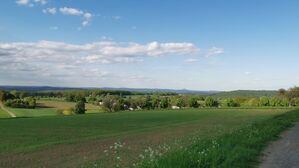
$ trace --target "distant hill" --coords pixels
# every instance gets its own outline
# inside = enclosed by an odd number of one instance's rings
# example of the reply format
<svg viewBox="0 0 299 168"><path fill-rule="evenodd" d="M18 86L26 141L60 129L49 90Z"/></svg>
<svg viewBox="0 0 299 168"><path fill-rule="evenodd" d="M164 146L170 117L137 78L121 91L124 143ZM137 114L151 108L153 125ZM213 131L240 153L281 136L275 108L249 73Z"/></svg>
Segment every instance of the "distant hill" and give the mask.
<svg viewBox="0 0 299 168"><path fill-rule="evenodd" d="M236 97L256 97L267 96L271 97L277 95L277 91L273 90L238 90L234 91L229 91L225 92L225 91L212 94L213 97L221 98Z"/></svg>
<svg viewBox="0 0 299 168"><path fill-rule="evenodd" d="M180 94L195 94L205 96L211 96L219 98L236 97L248 97L275 96L277 93L277 91L271 90L247 90L225 91L199 91L195 90L179 89L180 90L174 89L169 89L147 88L119 88L105 87L101 88L91 87L63 87L41 86L0 86L0 90L5 90L32 91L53 91L74 90L89 90L93 89L106 90L119 90L135 92L147 93L164 92L168 92Z"/></svg>
<svg viewBox="0 0 299 168"><path fill-rule="evenodd" d="M219 92L217 91L200 91L183 89L179 90L173 89L161 89L153 88L155 89L149 88L117 88L105 87L101 88L91 87L61 87L43 86L0 86L0 90L6 90L11 91L9 90L28 91L54 91L73 90L89 90L93 89L106 90L121 90L135 92L151 93L160 92L169 92L181 94L194 94L205 95L209 95L214 94Z"/></svg>
<svg viewBox="0 0 299 168"><path fill-rule="evenodd" d="M214 94L220 92L218 91L199 91L195 90L179 89L181 90L173 89L166 89L150 88L101 88L99 89L108 90L123 90L135 92L143 92L147 93L164 92L169 92L181 94L192 94L205 95L209 95Z"/></svg>
<svg viewBox="0 0 299 168"><path fill-rule="evenodd" d="M4 90L11 91L9 90L25 91L53 91L70 90L74 90L81 89L83 88L79 88L63 87L59 87L43 86L0 86L0 90Z"/></svg>

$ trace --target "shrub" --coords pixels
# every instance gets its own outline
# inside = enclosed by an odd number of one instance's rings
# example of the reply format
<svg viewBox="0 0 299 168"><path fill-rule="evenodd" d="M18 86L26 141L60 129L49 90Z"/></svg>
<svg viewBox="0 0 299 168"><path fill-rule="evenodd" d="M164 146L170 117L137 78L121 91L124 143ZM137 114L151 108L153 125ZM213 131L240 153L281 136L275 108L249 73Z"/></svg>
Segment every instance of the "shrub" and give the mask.
<svg viewBox="0 0 299 168"><path fill-rule="evenodd" d="M205 106L210 107L217 107L219 103L215 100L214 99L214 98L209 96L209 98L208 96L205 100Z"/></svg>
<svg viewBox="0 0 299 168"><path fill-rule="evenodd" d="M259 99L255 98L250 99L247 103L248 106L256 107L259 106L260 102L259 104Z"/></svg>
<svg viewBox="0 0 299 168"><path fill-rule="evenodd" d="M223 105L226 107L238 107L241 105L233 99L229 98L229 99L224 100Z"/></svg>
<svg viewBox="0 0 299 168"><path fill-rule="evenodd" d="M85 107L85 102L81 100L82 101L79 101L76 103L74 112L77 114L85 114L85 110L86 112Z"/></svg>
<svg viewBox="0 0 299 168"><path fill-rule="evenodd" d="M74 109L73 108L69 108L69 109L64 110L63 109L62 114L66 116L73 115L74 113Z"/></svg>
<svg viewBox="0 0 299 168"><path fill-rule="evenodd" d="M115 112L121 110L121 106L120 104L119 97L115 96L111 96L110 95L106 96L103 100L103 105L105 112Z"/></svg>
<svg viewBox="0 0 299 168"><path fill-rule="evenodd" d="M270 106L281 106L281 99L277 97L272 97L270 100L270 104L269 102Z"/></svg>
<svg viewBox="0 0 299 168"><path fill-rule="evenodd" d="M164 109L169 107L170 103L169 99L167 98L169 97L163 97L161 100L160 104L160 108L163 108Z"/></svg>
<svg viewBox="0 0 299 168"><path fill-rule="evenodd" d="M196 108L200 107L199 106L199 102L198 104L197 100L198 102L197 98L193 97L189 100L189 107Z"/></svg>
<svg viewBox="0 0 299 168"><path fill-rule="evenodd" d="M262 96L260 99L260 103L259 101L260 105L261 106L269 106L270 104L269 98L265 96Z"/></svg>

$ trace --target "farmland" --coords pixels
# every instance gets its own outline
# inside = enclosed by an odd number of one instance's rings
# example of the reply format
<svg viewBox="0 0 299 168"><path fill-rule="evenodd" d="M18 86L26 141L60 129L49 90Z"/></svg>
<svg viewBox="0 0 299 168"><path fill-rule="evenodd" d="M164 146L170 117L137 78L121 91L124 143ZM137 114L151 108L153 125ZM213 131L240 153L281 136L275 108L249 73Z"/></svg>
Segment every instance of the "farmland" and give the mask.
<svg viewBox="0 0 299 168"><path fill-rule="evenodd" d="M204 108L200 109L162 110L111 113L91 114L71 116L55 116L28 118L10 119L1 119L0 126L1 132L0 143L0 165L6 167L32 167L32 165L53 167L59 165L59 167L71 167L82 166L92 167L101 163L105 164L104 167L113 166L111 158L105 158L104 151L116 142L125 143L126 149L119 153L122 158L122 165L127 166L138 160L138 155L142 153L147 147L153 147L167 143L171 144L176 140L188 141L187 139L193 135L202 138L216 137L253 123L264 121L278 115L283 114L290 109L225 109Z"/></svg>
<svg viewBox="0 0 299 168"><path fill-rule="evenodd" d="M31 117L52 116L59 115L58 110L69 109L67 108L72 108L76 105L75 104L74 102L69 102L53 100L38 100L37 103L37 107L33 109L17 108L6 108L9 110L15 113L17 117ZM86 112L89 113L93 113L102 112L101 108L98 106L97 106L90 104L86 104Z"/></svg>
<svg viewBox="0 0 299 168"><path fill-rule="evenodd" d="M0 32L0 168L278 168L299 167L299 102L298 53L299 1L262 1L258 0L244 1L217 1L199 0L154 1L126 0L118 1L26 0L0 0Z"/></svg>

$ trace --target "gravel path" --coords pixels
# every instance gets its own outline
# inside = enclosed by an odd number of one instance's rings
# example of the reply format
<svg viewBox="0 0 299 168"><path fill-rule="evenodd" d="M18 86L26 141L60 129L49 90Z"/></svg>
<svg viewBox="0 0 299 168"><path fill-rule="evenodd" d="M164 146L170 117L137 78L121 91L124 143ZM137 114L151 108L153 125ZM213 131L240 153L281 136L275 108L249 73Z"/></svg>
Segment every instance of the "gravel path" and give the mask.
<svg viewBox="0 0 299 168"><path fill-rule="evenodd" d="M17 117L16 116L14 113L5 108L2 102L0 100L0 108L6 112L13 118Z"/></svg>
<svg viewBox="0 0 299 168"><path fill-rule="evenodd" d="M262 162L259 168L299 168L299 122L297 123L296 123L294 127L287 131L282 134L282 138L279 140L274 142L268 146L264 153L265 154L263 158Z"/></svg>

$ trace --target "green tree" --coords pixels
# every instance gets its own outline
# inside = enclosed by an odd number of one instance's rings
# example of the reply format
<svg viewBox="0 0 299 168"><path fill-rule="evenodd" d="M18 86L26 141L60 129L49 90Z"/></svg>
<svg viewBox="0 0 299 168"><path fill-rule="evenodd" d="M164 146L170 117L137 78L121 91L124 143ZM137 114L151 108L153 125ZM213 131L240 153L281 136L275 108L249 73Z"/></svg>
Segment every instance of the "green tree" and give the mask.
<svg viewBox="0 0 299 168"><path fill-rule="evenodd" d="M283 97L286 96L287 92L285 89L282 88L278 90L278 95L279 97Z"/></svg>
<svg viewBox="0 0 299 168"><path fill-rule="evenodd" d="M196 108L200 107L199 106L198 99L194 97L191 97L189 100L189 107Z"/></svg>
<svg viewBox="0 0 299 168"><path fill-rule="evenodd" d="M15 98L19 98L19 94L16 90L12 90L11 92L10 90L10 94L14 96Z"/></svg>
<svg viewBox="0 0 299 168"><path fill-rule="evenodd" d="M260 104L259 99L255 98L252 98L248 100L247 105L253 107L258 107Z"/></svg>
<svg viewBox="0 0 299 168"><path fill-rule="evenodd" d="M82 101L79 101L76 103L74 112L77 114L85 114L86 109L85 108L85 102L81 100Z"/></svg>
<svg viewBox="0 0 299 168"><path fill-rule="evenodd" d="M23 99L28 96L28 93L23 91L19 93L20 100L21 99Z"/></svg>
<svg viewBox="0 0 299 168"><path fill-rule="evenodd" d="M281 102L281 106L282 106L286 107L290 105L289 99L285 97L286 98L283 98Z"/></svg>
<svg viewBox="0 0 299 168"><path fill-rule="evenodd" d="M281 106L281 99L278 97L272 97L269 102L270 106Z"/></svg>
<svg viewBox="0 0 299 168"><path fill-rule="evenodd" d="M36 99L35 98L30 96L31 97L26 97L25 96L24 101L28 107L29 108L35 108L36 106Z"/></svg>
<svg viewBox="0 0 299 168"><path fill-rule="evenodd" d="M269 98L265 96L262 96L260 99L260 103L259 101L260 105L261 106L269 106L270 104Z"/></svg>
<svg viewBox="0 0 299 168"><path fill-rule="evenodd" d="M0 90L0 101L5 101L5 91Z"/></svg>
<svg viewBox="0 0 299 168"><path fill-rule="evenodd" d="M103 98L103 107L106 112L116 112L122 110L124 110L124 100L118 96L112 96L108 95Z"/></svg>
<svg viewBox="0 0 299 168"><path fill-rule="evenodd" d="M205 106L208 107L217 107L218 106L218 102L215 100L214 99L214 98L210 96L206 98L205 101Z"/></svg>
<svg viewBox="0 0 299 168"><path fill-rule="evenodd" d="M164 109L169 107L170 103L169 98L167 97L163 97L161 100L160 104L160 108Z"/></svg>
<svg viewBox="0 0 299 168"><path fill-rule="evenodd" d="M176 106L180 107L180 108L184 107L184 101L180 96L176 101Z"/></svg>
<svg viewBox="0 0 299 168"><path fill-rule="evenodd" d="M225 99L223 103L224 106L229 107L239 107L240 105L238 102L231 98L227 98L229 99Z"/></svg>
<svg viewBox="0 0 299 168"><path fill-rule="evenodd" d="M294 88L290 88L287 92L287 97L290 99L299 97L299 87L292 87Z"/></svg>
<svg viewBox="0 0 299 168"><path fill-rule="evenodd" d="M152 99L152 108L151 106L152 109L159 108L160 108L160 101L161 101L159 96L153 96Z"/></svg>
<svg viewBox="0 0 299 168"><path fill-rule="evenodd" d="M151 96L146 96L144 106L144 108L149 109L147 110L153 109L153 104Z"/></svg>
<svg viewBox="0 0 299 168"><path fill-rule="evenodd" d="M293 106L299 106L299 98L293 98L292 100L291 98L290 104Z"/></svg>
<svg viewBox="0 0 299 168"><path fill-rule="evenodd" d="M0 101L4 101L3 102L8 100L11 99L15 99L16 97L9 93L5 91L0 91Z"/></svg>

